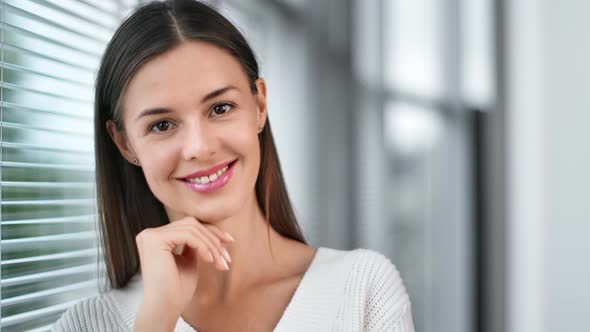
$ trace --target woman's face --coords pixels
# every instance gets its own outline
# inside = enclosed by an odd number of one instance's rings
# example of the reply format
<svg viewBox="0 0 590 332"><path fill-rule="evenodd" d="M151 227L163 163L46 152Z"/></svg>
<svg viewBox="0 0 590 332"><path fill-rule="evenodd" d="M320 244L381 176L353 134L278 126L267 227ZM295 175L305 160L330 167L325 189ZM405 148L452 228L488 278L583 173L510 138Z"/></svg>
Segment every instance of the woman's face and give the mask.
<svg viewBox="0 0 590 332"><path fill-rule="evenodd" d="M193 41L185 43L149 61L142 66L130 82L122 98L122 118L125 130L118 133L111 121L106 125L123 155L130 162L137 159L152 192L165 206L171 221L187 216L193 216L202 221L211 222L229 217L241 210L246 202L253 202L260 161L258 129L266 120L266 91L263 79L256 80L258 94L252 94L247 77L239 62L226 51L206 42ZM229 169L221 168L231 162Z"/></svg>

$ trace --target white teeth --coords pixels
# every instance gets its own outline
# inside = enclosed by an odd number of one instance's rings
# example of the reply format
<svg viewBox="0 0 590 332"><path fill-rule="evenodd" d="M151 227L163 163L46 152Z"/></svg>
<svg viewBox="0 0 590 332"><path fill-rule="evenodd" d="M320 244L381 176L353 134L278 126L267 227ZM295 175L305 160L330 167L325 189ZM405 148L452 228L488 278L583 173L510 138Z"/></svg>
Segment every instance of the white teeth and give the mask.
<svg viewBox="0 0 590 332"><path fill-rule="evenodd" d="M229 166L225 166L225 167L212 174L208 176L204 176L195 178L188 178L187 181L193 183L205 184L216 180L224 173L228 170Z"/></svg>

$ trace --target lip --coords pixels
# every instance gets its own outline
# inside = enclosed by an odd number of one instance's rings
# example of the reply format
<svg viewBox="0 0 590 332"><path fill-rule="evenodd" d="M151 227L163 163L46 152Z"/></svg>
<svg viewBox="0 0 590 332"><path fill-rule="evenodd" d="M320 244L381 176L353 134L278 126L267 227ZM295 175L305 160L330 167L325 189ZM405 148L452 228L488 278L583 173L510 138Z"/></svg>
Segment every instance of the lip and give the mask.
<svg viewBox="0 0 590 332"><path fill-rule="evenodd" d="M233 161L228 163L223 163L224 167L229 164L228 170L224 172L221 176L214 181L207 183L196 183L190 182L184 179L178 179L178 181L182 182L185 186L191 190L201 193L208 193L216 190L226 185L230 180L232 176L234 167L237 163L237 159Z"/></svg>
<svg viewBox="0 0 590 332"><path fill-rule="evenodd" d="M223 168L227 165L232 163L236 161L238 159L236 159L222 163L210 168L205 170L201 170L185 176L179 177L177 179L181 180L198 177L207 176L217 172L217 171L222 169Z"/></svg>

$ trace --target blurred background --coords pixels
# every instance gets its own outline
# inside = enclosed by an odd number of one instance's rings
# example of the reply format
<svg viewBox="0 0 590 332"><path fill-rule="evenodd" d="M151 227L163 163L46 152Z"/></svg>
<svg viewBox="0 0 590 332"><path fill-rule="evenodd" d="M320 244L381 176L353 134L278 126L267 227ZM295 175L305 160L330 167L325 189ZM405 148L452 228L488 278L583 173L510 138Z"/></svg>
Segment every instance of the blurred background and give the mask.
<svg viewBox="0 0 590 332"><path fill-rule="evenodd" d="M240 27L255 49L268 87L269 112L289 192L307 240L311 245L347 249L362 247L377 250L388 256L400 271L412 299L416 331L499 332L589 331L590 267L586 255L590 250L590 174L590 92L590 40L583 34L590 29L590 1L510 0L208 0ZM1 0L1 160L0 175L1 221L0 328L4 331L44 331L74 302L98 292L97 265L101 260L95 225L92 105L95 72L104 47L120 22L140 0Z"/></svg>

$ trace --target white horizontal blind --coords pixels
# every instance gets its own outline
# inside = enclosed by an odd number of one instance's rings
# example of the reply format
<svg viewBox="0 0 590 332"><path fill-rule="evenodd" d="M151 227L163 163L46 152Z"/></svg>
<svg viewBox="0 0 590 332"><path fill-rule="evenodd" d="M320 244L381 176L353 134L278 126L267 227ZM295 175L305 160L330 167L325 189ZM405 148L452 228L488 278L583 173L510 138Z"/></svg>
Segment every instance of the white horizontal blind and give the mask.
<svg viewBox="0 0 590 332"><path fill-rule="evenodd" d="M0 322L2 331L46 331L64 310L79 300L97 294L97 242L95 218L95 199L92 112L94 78L100 58L106 44L125 13L128 5L114 0L2 0L1 117L1 209L0 220L1 281Z"/></svg>

